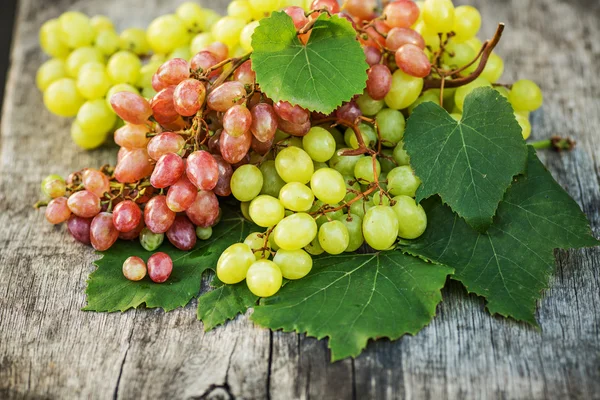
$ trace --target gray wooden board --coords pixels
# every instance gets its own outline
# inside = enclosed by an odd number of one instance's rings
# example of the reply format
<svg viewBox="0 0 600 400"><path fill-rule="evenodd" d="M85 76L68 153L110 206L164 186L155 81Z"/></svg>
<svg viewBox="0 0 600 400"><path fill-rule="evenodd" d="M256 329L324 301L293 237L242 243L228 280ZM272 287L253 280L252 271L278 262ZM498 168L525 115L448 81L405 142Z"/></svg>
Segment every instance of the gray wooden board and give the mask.
<svg viewBox="0 0 600 400"><path fill-rule="evenodd" d="M69 141L69 122L46 112L34 82L36 69L45 58L38 47L37 34L42 22L69 9L110 16L119 28L147 25L153 17L173 10L180 1L142 0L22 0L19 9L1 129L0 161L0 398L199 398L472 399L600 399L600 249L557 252L556 276L539 304L538 317L542 331L486 314L482 299L467 295L461 286L452 282L443 292L444 299L433 322L415 337L372 342L360 357L330 364L326 342L296 334L267 331L254 326L245 315L207 334L195 317L196 302L170 313L141 309L119 314L86 313L79 310L85 305L84 288L96 256L90 249L74 243L64 232L64 227L52 227L31 206L38 196L39 181L51 171L63 175L86 166L97 166L115 159L114 149L107 148L91 152L80 151ZM571 193L589 217L598 237L600 233L599 193L600 127L600 3L595 0L472 0L484 16L483 36L492 34L498 21L507 22L507 29L499 50L506 61L505 82L524 76L541 82L546 100L543 109L533 115L534 139L559 134L575 137L580 146L570 154L542 153L542 158L561 184ZM224 11L226 0L203 3Z"/></svg>

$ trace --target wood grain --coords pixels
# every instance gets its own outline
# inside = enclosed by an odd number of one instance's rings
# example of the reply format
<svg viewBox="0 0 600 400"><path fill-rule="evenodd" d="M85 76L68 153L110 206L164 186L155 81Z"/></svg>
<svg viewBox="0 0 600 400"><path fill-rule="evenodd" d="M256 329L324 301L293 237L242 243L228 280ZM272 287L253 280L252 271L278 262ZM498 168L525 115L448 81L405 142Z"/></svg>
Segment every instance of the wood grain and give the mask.
<svg viewBox="0 0 600 400"><path fill-rule="evenodd" d="M47 113L34 83L36 69L44 59L37 43L37 32L44 21L70 9L111 16L118 28L147 25L153 17L173 10L180 1L140 0L22 0L18 12L11 67L2 117L0 149L0 371L0 399L142 398L223 399L233 398L330 399L600 399L600 249L557 252L557 268L553 286L539 303L538 316L542 331L487 315L482 299L466 295L461 285L452 282L444 291L444 299L433 322L418 335L393 342L383 340L372 342L360 357L330 364L326 342L299 335L267 331L253 326L245 315L207 334L195 319L195 303L170 313L141 309L119 314L87 313L79 310L85 305L84 287L96 256L90 249L77 245L59 228L50 227L30 205L38 197L38 182L51 171L65 175L74 170L115 160L113 148L82 153L68 139L70 122ZM506 62L505 82L526 76L540 82L546 97L544 108L533 115L534 138L544 138L554 134L572 136L580 143L574 153L542 153L543 159L560 183L573 195L591 220L597 237L600 233L600 134L600 79L596 73L600 60L600 3L592 0L472 0L484 16L483 36L491 36L498 21L507 22L507 30L498 50ZM224 11L227 0L210 1L211 7Z"/></svg>

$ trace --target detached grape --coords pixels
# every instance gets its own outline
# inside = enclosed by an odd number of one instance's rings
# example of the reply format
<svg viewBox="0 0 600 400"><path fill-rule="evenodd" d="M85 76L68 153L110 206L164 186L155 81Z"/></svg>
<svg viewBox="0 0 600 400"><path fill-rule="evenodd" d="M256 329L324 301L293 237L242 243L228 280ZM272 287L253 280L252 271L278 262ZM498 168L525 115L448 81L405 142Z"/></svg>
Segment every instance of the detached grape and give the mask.
<svg viewBox="0 0 600 400"><path fill-rule="evenodd" d="M147 265L148 274L151 280L156 283L162 283L166 281L172 273L173 267L173 263L169 255L162 252L153 254L148 260Z"/></svg>
<svg viewBox="0 0 600 400"><path fill-rule="evenodd" d="M132 257L127 258L123 264L122 270L123 274L128 280L133 281L139 281L146 276L147 269L146 265L142 259L133 255Z"/></svg>

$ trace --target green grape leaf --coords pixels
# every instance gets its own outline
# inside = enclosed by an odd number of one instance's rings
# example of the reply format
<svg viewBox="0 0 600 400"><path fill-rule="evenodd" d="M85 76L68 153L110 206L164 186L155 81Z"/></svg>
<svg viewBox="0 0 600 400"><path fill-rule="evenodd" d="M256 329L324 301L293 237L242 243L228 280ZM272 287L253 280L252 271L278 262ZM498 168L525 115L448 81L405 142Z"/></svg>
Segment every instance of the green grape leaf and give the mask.
<svg viewBox="0 0 600 400"><path fill-rule="evenodd" d="M440 291L452 269L444 266L431 264L417 258L395 251L375 254L326 256L315 259L313 269L307 277L284 286L276 296L262 299L250 318L260 326L287 331L304 332L319 339L329 337L332 361L360 354L369 339L387 337L393 340L407 333L415 334L430 322L435 313L436 306L442 299Z"/></svg>
<svg viewBox="0 0 600 400"><path fill-rule="evenodd" d="M235 318L238 314L242 314L257 303L258 297L251 293L247 286L245 281L234 285L228 285L221 283L216 276L211 284L215 289L200 296L198 301L197 318L203 322L205 331L211 330L227 321Z"/></svg>
<svg viewBox="0 0 600 400"><path fill-rule="evenodd" d="M214 228L212 237L205 241L199 241L192 251L182 251L165 242L158 251L165 252L172 258L174 266L172 274L166 282L159 284L153 282L147 277L137 282L128 281L122 274L122 265L129 256L137 256L146 261L152 253L143 249L138 241L130 242L119 241L107 251L102 253L103 257L94 263L98 267L89 277L86 292L88 305L83 310L113 312L136 308L143 304L149 308L163 308L166 312L184 306L199 293L203 273L208 269L214 269L221 254L227 247L244 239L251 232L260 229L243 218L238 209L228 205L223 205L223 214L227 216Z"/></svg>
<svg viewBox="0 0 600 400"><path fill-rule="evenodd" d="M534 149L530 147L526 176L519 176L507 192L499 207L495 221L486 234L482 234L472 229L437 198L428 199L423 204L428 216L428 228L422 237L413 241L402 241L401 246L403 251L455 268L453 279L461 281L469 291L486 297L488 311L537 325L535 318L535 307L543 289L548 288L549 280L554 270L554 248L562 249L590 247L600 244L593 236L588 221L577 204L555 181L537 157Z"/></svg>
<svg viewBox="0 0 600 400"><path fill-rule="evenodd" d="M502 199L514 176L524 172L527 158L527 148L522 136L522 131L507 100L492 88L479 88L466 97L462 120L456 121L441 107L432 102L423 103L415 109L408 121L404 138L405 148L410 157L411 165L422 182L417 192L417 202L436 194L470 225L480 232L484 232L491 224L499 203Z"/></svg>
<svg viewBox="0 0 600 400"><path fill-rule="evenodd" d="M328 17L323 13L315 23L309 40L305 46L298 38L292 19L285 12L273 12L271 17L261 20L252 37L253 53L251 57L253 69L256 73L256 80L264 93L274 101L287 101L313 111L329 114L357 94L362 93L366 85L368 65L363 51L356 37L356 33L348 21L337 16Z"/></svg>

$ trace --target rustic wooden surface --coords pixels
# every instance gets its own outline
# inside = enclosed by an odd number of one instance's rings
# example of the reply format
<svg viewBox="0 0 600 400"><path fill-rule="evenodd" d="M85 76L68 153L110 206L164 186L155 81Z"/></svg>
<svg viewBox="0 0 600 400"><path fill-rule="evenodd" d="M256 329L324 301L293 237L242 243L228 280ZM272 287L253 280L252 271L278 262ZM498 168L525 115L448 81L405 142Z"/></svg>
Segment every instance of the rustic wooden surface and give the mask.
<svg viewBox="0 0 600 400"><path fill-rule="evenodd" d="M85 303L84 287L95 256L91 250L74 243L61 228L53 228L30 206L38 195L38 181L52 171L60 174L114 160L114 150L108 148L88 153L78 150L68 139L69 122L47 113L34 83L35 70L44 59L37 43L37 31L44 21L69 9L109 15L121 27L146 25L152 17L173 10L179 1L143 0L21 0L1 126L0 161L0 398L110 398L129 399L148 398L397 399L600 399L600 249L558 252L556 278L539 305L538 317L542 331L487 315L482 299L467 295L459 284L448 286L434 322L415 337L372 342L360 357L331 364L325 341L256 328L245 316L207 334L195 317L195 303L167 314L153 310L134 310L118 315L80 312ZM575 137L580 144L574 153L542 155L547 165L588 214L596 234L600 234L599 192L600 128L600 3L595 0L472 0L484 16L484 35L492 35L498 20L508 24L500 50L507 63L506 81L525 76L539 81L547 97L543 108L533 116L535 139L557 134ZM227 0L203 2L223 11Z"/></svg>

